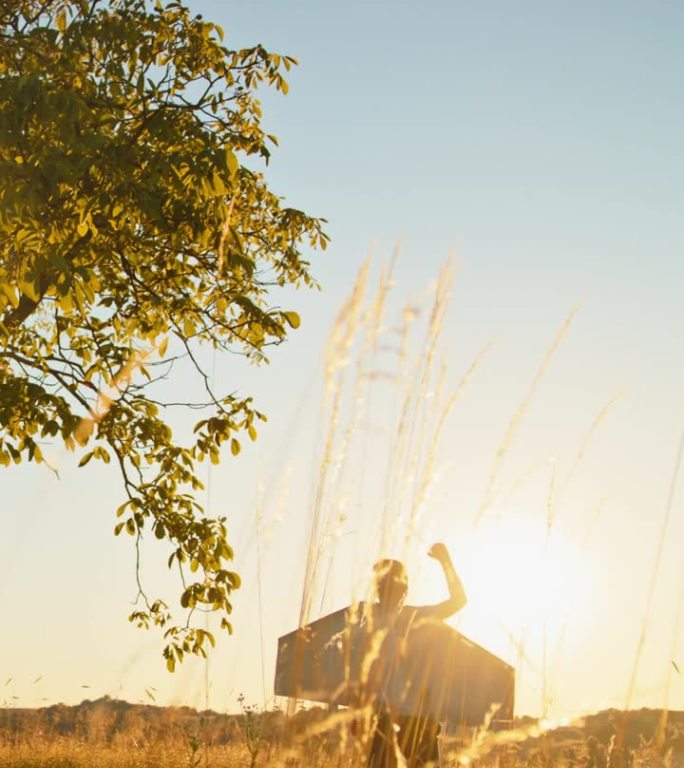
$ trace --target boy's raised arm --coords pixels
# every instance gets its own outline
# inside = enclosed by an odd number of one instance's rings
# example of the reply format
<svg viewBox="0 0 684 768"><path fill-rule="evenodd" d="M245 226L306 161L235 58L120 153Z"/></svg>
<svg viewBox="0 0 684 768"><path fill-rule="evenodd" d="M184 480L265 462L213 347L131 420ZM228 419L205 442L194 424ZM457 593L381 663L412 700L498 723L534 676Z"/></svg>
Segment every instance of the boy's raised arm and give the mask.
<svg viewBox="0 0 684 768"><path fill-rule="evenodd" d="M422 617L445 619L462 609L467 604L467 598L463 586L454 566L446 546L442 542L433 544L429 551L428 555L439 562L443 569L446 578L449 595L449 599L437 604L423 607L419 610Z"/></svg>

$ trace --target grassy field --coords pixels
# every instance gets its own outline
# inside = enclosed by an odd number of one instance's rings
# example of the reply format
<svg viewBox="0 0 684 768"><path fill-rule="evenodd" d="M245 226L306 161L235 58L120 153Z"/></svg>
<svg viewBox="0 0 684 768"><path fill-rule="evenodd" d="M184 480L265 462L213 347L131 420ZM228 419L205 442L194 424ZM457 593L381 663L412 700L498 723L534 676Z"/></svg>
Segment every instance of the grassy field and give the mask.
<svg viewBox="0 0 684 768"><path fill-rule="evenodd" d="M341 512L333 500L345 497L348 473L366 456L364 425L372 380L395 382L398 408L390 411L376 453L386 465L374 490L373 540L358 556L361 574L368 574L378 551L405 552L408 562L419 548L416 533L429 522L428 501L435 480L438 450L446 420L490 348L488 343L472 360L455 387L449 390L439 360L440 338L453 277L447 267L437 281L424 342L414 360L409 340L413 315L407 310L397 334L396 361L386 370L377 368L376 354L385 324L385 299L392 283L391 271L382 277L375 293L366 298L368 271L365 266L331 333L326 362L327 405L322 456L311 506L312 519L298 625L309 622L323 601L329 579L325 563L332 563L339 539L335 534ZM0 709L0 768L219 768L277 766L292 768L362 768L366 761L368 729L318 708L301 711L289 719L280 711L260 712L243 704L243 714L225 715L182 708L133 705L106 697L74 707L57 705L39 710ZM523 717L509 732L462 734L443 738L441 766L531 768L684 768L684 713L646 710L624 712L608 710L553 729ZM556 335L499 444L474 525L489 512L497 498L503 464L536 390L573 318L572 312ZM590 425L562 487L567 486L613 400L609 401ZM551 491L542 501L547 543L555 525L557 497ZM640 659L641 645L634 661L628 707ZM265 531L274 522L255 516ZM544 691L550 672L543 663Z"/></svg>
<svg viewBox="0 0 684 768"><path fill-rule="evenodd" d="M351 768L365 765L365 748L362 728L346 728L347 721L320 708L299 713L292 720L277 712L260 713L250 709L241 715L198 713L193 710L134 705L108 700L68 707L33 710L0 710L0 766L11 768L252 768L264 766L287 766L291 768ZM546 730L534 719L520 719L509 732L464 734L458 742L452 737L443 739L441 765L498 768L680 768L684 765L684 713L641 710L624 713L609 709L578 722ZM62 718L54 718L57 709Z"/></svg>
<svg viewBox="0 0 684 768"><path fill-rule="evenodd" d="M180 745L153 745L145 747L117 747L84 743L69 738L14 745L4 745L0 747L0 765L11 768L84 768L177 768L184 766L199 766L204 764L204 753L193 754L191 750ZM207 758L210 766L237 766L250 765L250 757L245 747L232 746L212 747Z"/></svg>
<svg viewBox="0 0 684 768"><path fill-rule="evenodd" d="M125 748L90 744L65 739L52 741L0 746L0 765L7 768L186 768L240 768L254 766L280 766L320 768L350 768L364 765L362 750L352 748L344 751L304 750L276 748L265 750L254 759L246 743L203 748L193 751L186 745L167 744ZM501 748L469 763L464 763L447 754L442 761L443 766L467 765L497 768L542 768L546 766L594 768L633 768L678 767L682 765L680 756L655 750L648 743L630 753L628 759L623 756L603 750L598 752L586 741L569 742L561 749L546 750L542 747L521 756L515 748Z"/></svg>

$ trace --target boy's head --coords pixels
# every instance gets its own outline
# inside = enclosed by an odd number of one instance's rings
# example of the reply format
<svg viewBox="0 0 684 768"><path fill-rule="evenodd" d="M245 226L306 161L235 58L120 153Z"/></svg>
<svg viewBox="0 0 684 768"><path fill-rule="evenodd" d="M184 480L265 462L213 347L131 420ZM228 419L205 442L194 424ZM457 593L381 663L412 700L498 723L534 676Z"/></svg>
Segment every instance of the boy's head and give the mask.
<svg viewBox="0 0 684 768"><path fill-rule="evenodd" d="M384 559L377 562L373 567L375 589L380 606L386 610L398 610L402 607L408 591L408 577L405 567L400 561L389 559Z"/></svg>

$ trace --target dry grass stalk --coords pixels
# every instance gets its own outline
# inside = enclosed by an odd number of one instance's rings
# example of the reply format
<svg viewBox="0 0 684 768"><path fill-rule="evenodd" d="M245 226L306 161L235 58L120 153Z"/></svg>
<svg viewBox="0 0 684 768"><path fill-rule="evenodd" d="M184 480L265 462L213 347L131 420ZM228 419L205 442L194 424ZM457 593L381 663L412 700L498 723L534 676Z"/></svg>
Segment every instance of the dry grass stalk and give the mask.
<svg viewBox="0 0 684 768"><path fill-rule="evenodd" d="M321 556L321 526L328 479L338 427L347 359L358 327L370 266L370 258L362 266L349 299L344 304L334 323L329 342L326 357L326 379L325 388L326 398L331 400L330 412L312 509L311 524L306 562L305 577L299 616L299 625L303 626L309 619L314 587Z"/></svg>
<svg viewBox="0 0 684 768"><path fill-rule="evenodd" d="M564 494L586 454L595 433L605 420L608 414L616 403L624 396L626 390L622 389L609 399L605 405L600 410L592 422L582 442L571 467L559 491L559 496Z"/></svg>
<svg viewBox="0 0 684 768"><path fill-rule="evenodd" d="M664 514L656 549L653 567L651 571L643 619L641 627L633 664L626 696L624 709L628 710L631 704L640 661L647 634L654 595L664 546L671 517L674 499L681 467L684 456L684 433L683 431L679 444Z"/></svg>
<svg viewBox="0 0 684 768"><path fill-rule="evenodd" d="M495 455L487 486L480 506L475 517L475 525L478 525L490 507L495 495L497 480L505 460L537 390L547 371L554 356L571 326L578 309L576 308L571 311L562 324L546 352L529 388L517 408L507 428L501 443Z"/></svg>

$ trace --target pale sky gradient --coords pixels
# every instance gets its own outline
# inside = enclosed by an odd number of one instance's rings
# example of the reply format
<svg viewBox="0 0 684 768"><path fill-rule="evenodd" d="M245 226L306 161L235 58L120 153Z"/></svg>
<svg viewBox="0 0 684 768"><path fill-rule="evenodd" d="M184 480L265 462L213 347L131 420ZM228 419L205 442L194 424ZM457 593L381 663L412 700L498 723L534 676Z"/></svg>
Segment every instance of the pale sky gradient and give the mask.
<svg viewBox="0 0 684 768"><path fill-rule="evenodd" d="M524 638L528 657L519 670L518 710L534 714L542 710L542 632L547 631L547 694L557 715L624 705L684 417L684 277L682 207L684 200L684 5L674 2L424 2L255 2L190 2L191 7L224 27L228 45L262 44L300 59L288 97L265 96L265 125L281 139L267 174L274 188L298 208L329 218L332 247L312 259L323 293L289 294L276 300L301 313L303 324L266 367L253 369L237 358L217 361L217 377L227 388L252 393L270 419L254 445L212 472L211 512L228 514L244 588L236 597L235 636L222 642L210 661L210 706L234 710L239 692L255 703L270 702L276 639L297 624L311 495L325 423L321 406L323 351L327 331L374 241L376 276L398 237L403 243L388 313L389 336L405 305L428 308L431 284L451 251L458 269L442 345L451 390L488 340L495 344L446 424L424 528L410 553L413 601L440 599L433 565L420 554L434 538L448 542L471 598L458 626L515 665L520 661L502 626ZM130 542L111 535L122 490L111 468L74 469L78 458L56 451L61 481L41 467L3 470L3 524L0 542L0 602L5 620L0 647L0 703L74 702L108 693L136 701L153 685L160 703L204 703L203 666L192 662L170 677L160 660L161 637L133 630L126 621L134 589ZM684 627L672 652L683 575L684 492L675 496L632 705L662 707L669 671L671 707L684 709L684 682L669 662L684 668ZM391 389L380 383L371 392L371 414L358 429L370 447L363 477L353 460L346 471L348 521L338 542L323 610L349 603L365 580L364 557L352 544L377 513L377 476L386 465ZM523 481L476 532L471 525L502 437L560 324L577 304L580 309L530 405L498 479L504 491ZM623 393L596 431L557 508L551 571L537 579L521 546L538 547L547 512L550 478L565 479L593 419L618 391ZM259 484L264 486L260 541L263 626L259 623L255 511ZM149 581L163 585L164 552L153 544L147 562ZM173 391L188 393L190 378L180 370Z"/></svg>

